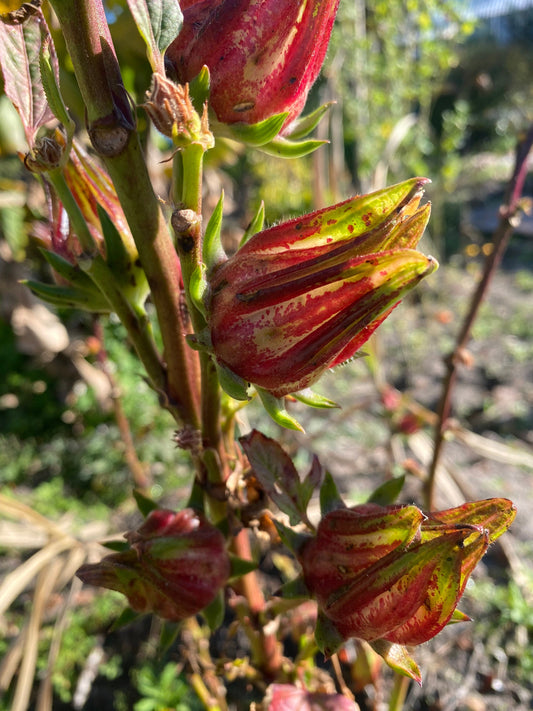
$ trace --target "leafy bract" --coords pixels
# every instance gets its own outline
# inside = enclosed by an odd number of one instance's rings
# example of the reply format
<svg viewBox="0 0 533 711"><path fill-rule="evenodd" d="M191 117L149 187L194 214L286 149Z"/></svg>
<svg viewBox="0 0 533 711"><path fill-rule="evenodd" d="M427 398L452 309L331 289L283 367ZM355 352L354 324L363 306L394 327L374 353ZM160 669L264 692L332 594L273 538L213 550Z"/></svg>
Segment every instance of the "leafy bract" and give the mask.
<svg viewBox="0 0 533 711"><path fill-rule="evenodd" d="M178 34L181 28L183 17L177 0L128 0L128 6L139 31L147 47L148 58L153 70L164 74L164 64L163 57L165 51Z"/></svg>
<svg viewBox="0 0 533 711"><path fill-rule="evenodd" d="M277 442L254 429L249 435L240 438L240 442L260 483L268 495L284 513L288 514L291 525L295 525L305 519L307 506L314 489L320 484L322 477L322 469L317 459L313 460L310 471L302 482L291 459Z"/></svg>

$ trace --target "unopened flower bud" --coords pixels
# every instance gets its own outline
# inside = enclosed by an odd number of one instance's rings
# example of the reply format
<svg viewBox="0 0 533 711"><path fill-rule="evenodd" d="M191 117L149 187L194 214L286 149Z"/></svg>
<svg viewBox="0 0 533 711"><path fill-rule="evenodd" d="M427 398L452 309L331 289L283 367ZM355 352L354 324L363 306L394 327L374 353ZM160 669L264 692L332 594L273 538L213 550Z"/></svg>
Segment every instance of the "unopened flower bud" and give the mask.
<svg viewBox="0 0 533 711"><path fill-rule="evenodd" d="M98 563L85 565L79 569L77 575L86 583L116 590L126 595L132 608L139 612L153 612L165 619L178 621L195 614L211 603L228 579L230 572L230 563L223 535L200 514L188 508L176 513L164 509L151 512L141 527L125 536L130 546L128 550L107 556Z"/></svg>
<svg viewBox="0 0 533 711"><path fill-rule="evenodd" d="M150 89L147 93L146 100L144 107L155 126L162 134L172 139L176 145L183 145L194 141L202 143L206 149L211 148L214 144L214 139L208 127L207 116L205 111L201 118L196 111L190 98L188 84L176 84L161 74L157 73L153 75Z"/></svg>
<svg viewBox="0 0 533 711"><path fill-rule="evenodd" d="M218 364L243 380L257 386L279 398L311 386L325 370L352 358L403 296L437 268L437 262L415 250L429 217L430 205L419 206L426 179L416 178L366 196L359 196L257 233L229 259L215 268L211 276L207 315L211 344Z"/></svg>
<svg viewBox="0 0 533 711"><path fill-rule="evenodd" d="M292 0L220 0L212 2L204 1L182 3L184 20L181 32L167 50L166 57L174 65L179 81L190 82L206 64L209 68L211 79L210 103L220 122L254 124L276 114L288 112L286 127L302 112L309 90L317 76L323 63L338 5L338 0L309 0L303 3Z"/></svg>
<svg viewBox="0 0 533 711"><path fill-rule="evenodd" d="M338 509L326 514L319 524L316 537L305 544L298 554L307 588L317 600L319 608L317 640L325 652L332 653L345 639L355 637L371 642L378 640L401 645L416 645L431 639L450 621L470 575L491 542L509 527L515 516L515 507L507 499L492 499L471 503L447 511L424 514L414 506L379 506L368 504L350 509Z"/></svg>

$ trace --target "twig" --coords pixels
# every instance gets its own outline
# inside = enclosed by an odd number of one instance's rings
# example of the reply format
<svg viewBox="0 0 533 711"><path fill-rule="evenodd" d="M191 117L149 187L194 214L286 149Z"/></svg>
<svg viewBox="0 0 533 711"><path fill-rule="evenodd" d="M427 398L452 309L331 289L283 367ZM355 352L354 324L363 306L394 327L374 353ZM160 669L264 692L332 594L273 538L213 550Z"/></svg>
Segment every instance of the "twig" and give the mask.
<svg viewBox="0 0 533 711"><path fill-rule="evenodd" d="M508 184L504 203L500 209L499 223L493 236L494 249L485 262L484 272L471 301L470 308L465 318L453 351L445 360L447 371L444 381L441 399L438 410L438 420L435 428L433 457L426 485L426 506L428 510L433 510L435 501L436 474L444 443L452 404L452 396L457 377L458 366L464 361L465 351L473 325L478 315L480 307L485 299L493 276L499 265L514 231L519 222L522 190L527 172L527 158L533 143L533 124L517 146L513 173Z"/></svg>

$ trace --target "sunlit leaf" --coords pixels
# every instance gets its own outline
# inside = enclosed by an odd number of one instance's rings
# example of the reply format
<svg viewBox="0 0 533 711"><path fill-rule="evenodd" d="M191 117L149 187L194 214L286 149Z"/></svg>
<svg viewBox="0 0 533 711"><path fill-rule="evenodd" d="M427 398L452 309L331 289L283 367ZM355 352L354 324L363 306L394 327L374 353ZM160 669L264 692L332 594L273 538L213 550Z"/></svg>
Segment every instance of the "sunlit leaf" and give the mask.
<svg viewBox="0 0 533 711"><path fill-rule="evenodd" d="M163 56L166 49L179 33L183 18L178 2L174 0L128 0L128 5L138 29L147 47L148 57L153 70L164 73Z"/></svg>
<svg viewBox="0 0 533 711"><path fill-rule="evenodd" d="M23 25L10 25L0 22L0 61L4 78L4 91L17 110L21 118L29 146L33 146L38 129L54 117L48 103L42 82L39 63L42 40L43 36L50 36L44 17L39 11Z"/></svg>

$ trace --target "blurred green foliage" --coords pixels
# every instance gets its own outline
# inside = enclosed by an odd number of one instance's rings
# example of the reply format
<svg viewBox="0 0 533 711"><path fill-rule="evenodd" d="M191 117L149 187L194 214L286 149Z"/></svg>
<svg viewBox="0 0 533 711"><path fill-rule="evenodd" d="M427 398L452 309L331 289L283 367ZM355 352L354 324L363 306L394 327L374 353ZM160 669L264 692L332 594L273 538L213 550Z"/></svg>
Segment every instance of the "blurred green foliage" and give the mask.
<svg viewBox="0 0 533 711"><path fill-rule="evenodd" d="M167 663L163 668L156 665L145 665L134 674L135 683L138 691L143 698L134 704L134 711L161 711L165 709L172 709L172 711L201 711L203 707L199 700L192 692L190 687L185 679L177 674L177 664Z"/></svg>

